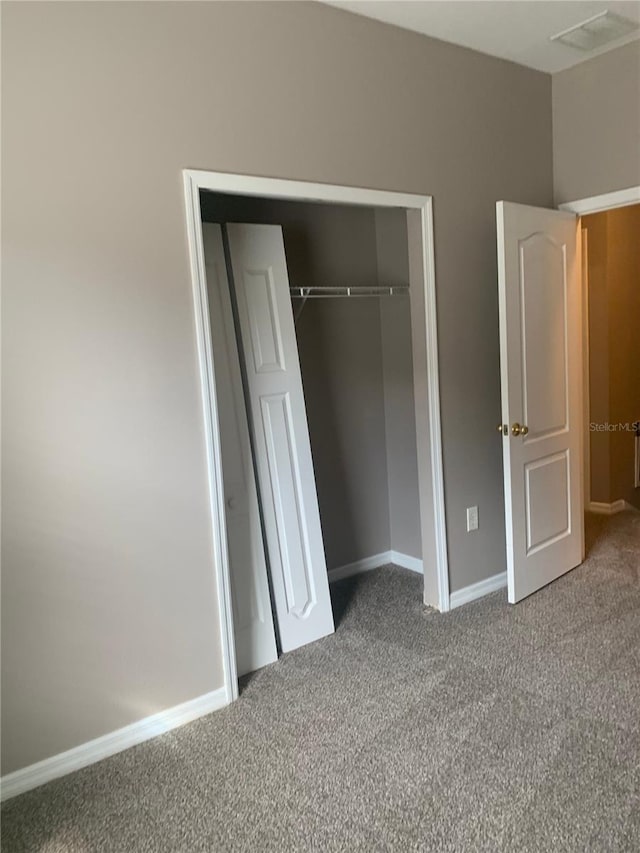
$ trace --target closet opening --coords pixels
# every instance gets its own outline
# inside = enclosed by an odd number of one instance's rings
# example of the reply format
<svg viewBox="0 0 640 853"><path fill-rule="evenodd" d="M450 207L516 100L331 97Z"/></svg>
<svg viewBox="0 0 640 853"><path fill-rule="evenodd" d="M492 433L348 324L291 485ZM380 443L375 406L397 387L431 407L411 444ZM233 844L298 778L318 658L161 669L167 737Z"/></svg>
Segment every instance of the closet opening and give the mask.
<svg viewBox="0 0 640 853"><path fill-rule="evenodd" d="M312 198L262 196L193 186L193 173L186 173L187 201L192 203L196 256L194 283L205 284L206 304L195 302L203 321L201 348L212 370L207 380L213 441L214 493L212 502L222 568L222 610L227 612L228 681L271 662L277 655L338 630L342 613L358 596L358 581L345 579L386 565L379 578L407 576L415 586L417 600L448 610L448 591L442 583L441 469L434 472L434 444L439 451L439 427L433 436L434 386L426 362L436 343L425 340L429 309L423 211L398 204L380 205Z"/></svg>

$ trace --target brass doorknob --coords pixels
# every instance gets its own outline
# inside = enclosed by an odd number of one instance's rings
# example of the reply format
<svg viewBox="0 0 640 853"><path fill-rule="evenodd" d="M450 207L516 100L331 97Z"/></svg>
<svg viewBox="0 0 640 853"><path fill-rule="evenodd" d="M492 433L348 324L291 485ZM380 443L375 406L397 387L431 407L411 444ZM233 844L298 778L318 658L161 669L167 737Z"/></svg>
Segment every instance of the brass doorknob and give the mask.
<svg viewBox="0 0 640 853"><path fill-rule="evenodd" d="M521 426L517 421L512 425L511 430L513 436L517 436L522 435L524 436L528 434L528 427L524 425Z"/></svg>

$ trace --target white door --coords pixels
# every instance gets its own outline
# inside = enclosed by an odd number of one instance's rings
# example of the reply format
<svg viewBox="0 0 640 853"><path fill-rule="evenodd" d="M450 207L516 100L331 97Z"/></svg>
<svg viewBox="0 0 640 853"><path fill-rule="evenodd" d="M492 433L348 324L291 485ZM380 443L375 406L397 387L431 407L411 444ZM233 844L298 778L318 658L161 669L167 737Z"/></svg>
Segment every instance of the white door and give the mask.
<svg viewBox="0 0 640 853"><path fill-rule="evenodd" d="M203 232L210 321L221 441L226 524L232 592L234 633L238 675L242 675L277 660L277 653L263 541L240 368L220 226L203 222Z"/></svg>
<svg viewBox="0 0 640 853"><path fill-rule="evenodd" d="M581 563L584 558L584 524L581 479L582 429L581 417L582 371L581 302L579 259L577 252L577 217L572 214L501 202L497 203L497 215L503 445L508 582L508 601L515 603Z"/></svg>
<svg viewBox="0 0 640 853"><path fill-rule="evenodd" d="M282 232L280 226L229 224L227 229L233 279L242 340L257 469L280 641L283 651L291 650L333 632L334 628L309 437Z"/></svg>

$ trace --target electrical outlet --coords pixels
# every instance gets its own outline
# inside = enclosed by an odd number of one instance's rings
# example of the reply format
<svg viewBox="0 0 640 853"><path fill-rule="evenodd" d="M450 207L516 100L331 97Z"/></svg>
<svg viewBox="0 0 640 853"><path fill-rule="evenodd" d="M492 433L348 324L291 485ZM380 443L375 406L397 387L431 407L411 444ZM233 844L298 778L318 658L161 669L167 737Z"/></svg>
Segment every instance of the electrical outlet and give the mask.
<svg viewBox="0 0 640 853"><path fill-rule="evenodd" d="M478 529L479 524L478 519L478 509L477 505L472 507L468 507L466 511L467 517L467 533Z"/></svg>

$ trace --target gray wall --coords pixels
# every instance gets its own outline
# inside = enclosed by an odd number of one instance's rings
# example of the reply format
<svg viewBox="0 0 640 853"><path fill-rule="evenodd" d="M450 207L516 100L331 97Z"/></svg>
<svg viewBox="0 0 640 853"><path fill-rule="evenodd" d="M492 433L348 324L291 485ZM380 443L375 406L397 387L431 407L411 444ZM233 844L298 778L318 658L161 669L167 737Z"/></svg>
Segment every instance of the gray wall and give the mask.
<svg viewBox="0 0 640 853"><path fill-rule="evenodd" d="M315 3L9 3L2 9L3 323L3 743L5 773L220 686L222 680L206 486L203 432L180 169L191 167L433 194L434 198L446 502L452 590L505 569L501 447L494 428L500 409L494 202L500 198L544 206L552 202L551 83L549 76ZM480 506L480 531L465 534L465 506Z"/></svg>
<svg viewBox="0 0 640 853"><path fill-rule="evenodd" d="M381 299L379 303L383 358L384 403L389 497L390 543L392 549L409 556L422 559L422 545L420 527L420 510L413 373L410 301L408 296ZM408 242L406 212L396 209L376 210L376 227L379 285L406 284L409 280Z"/></svg>
<svg viewBox="0 0 640 853"><path fill-rule="evenodd" d="M640 41L635 41L556 74L552 77L554 184L556 203L591 197L640 184Z"/></svg>
<svg viewBox="0 0 640 853"><path fill-rule="evenodd" d="M298 322L298 340L327 564L331 568L387 551L390 546L390 532L381 337L379 303L373 299L309 300Z"/></svg>
<svg viewBox="0 0 640 853"><path fill-rule="evenodd" d="M298 343L327 566L331 569L390 549L390 530L385 427L385 406L379 300L308 299L295 325ZM377 284L376 222L373 209L353 206L288 202L202 193L202 218L218 222L240 221L282 224L291 286L373 286Z"/></svg>

